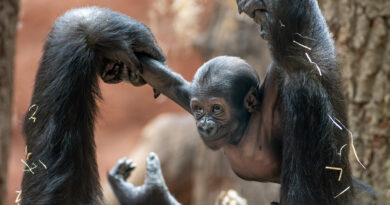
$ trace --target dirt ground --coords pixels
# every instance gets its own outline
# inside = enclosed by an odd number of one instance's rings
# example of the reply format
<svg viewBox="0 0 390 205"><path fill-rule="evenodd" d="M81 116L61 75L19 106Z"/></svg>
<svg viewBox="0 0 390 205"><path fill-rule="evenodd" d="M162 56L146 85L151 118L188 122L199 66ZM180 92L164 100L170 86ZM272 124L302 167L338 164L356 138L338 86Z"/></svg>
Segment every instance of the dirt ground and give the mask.
<svg viewBox="0 0 390 205"><path fill-rule="evenodd" d="M20 190L20 186L24 167L20 160L25 157L25 146L21 131L21 124L23 116L29 105L35 76L42 53L42 49L45 38L56 18L70 8L95 5L108 8L126 14L147 24L150 22L147 14L153 0L48 0L21 0L20 22L18 26L17 47L15 61L15 73L13 119L13 133L8 174L8 198L9 204L13 204L17 195L15 191ZM106 173L116 162L121 156L127 156L136 145L141 131L145 124L162 112L184 112L181 108L162 96L158 100L153 99L152 89L148 86L137 88L127 84L108 85L101 83L101 88L104 101L99 103L100 112L97 121L95 135L97 147L97 157L102 184L106 181L105 177ZM162 24L157 27L150 27L153 32L158 30L156 38L164 51L169 50L168 56L168 65L174 70L182 74L187 80L191 79L195 71L204 61L200 53L190 47L175 47L175 39L170 27ZM207 24L209 7L202 15L201 27Z"/></svg>

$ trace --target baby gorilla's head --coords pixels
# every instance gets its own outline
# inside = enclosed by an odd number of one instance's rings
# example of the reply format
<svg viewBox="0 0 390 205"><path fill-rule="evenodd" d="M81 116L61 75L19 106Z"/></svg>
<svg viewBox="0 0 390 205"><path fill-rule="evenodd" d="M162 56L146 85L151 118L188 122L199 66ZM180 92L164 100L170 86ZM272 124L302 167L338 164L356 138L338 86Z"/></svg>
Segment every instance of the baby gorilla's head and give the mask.
<svg viewBox="0 0 390 205"><path fill-rule="evenodd" d="M258 94L260 81L256 71L250 65L240 58L234 57L223 56L212 59L199 68L193 80L191 98L191 110L196 122L199 133L206 145L212 149L218 149L223 145L227 143L238 144L246 129L251 112L253 112L258 103Z"/></svg>

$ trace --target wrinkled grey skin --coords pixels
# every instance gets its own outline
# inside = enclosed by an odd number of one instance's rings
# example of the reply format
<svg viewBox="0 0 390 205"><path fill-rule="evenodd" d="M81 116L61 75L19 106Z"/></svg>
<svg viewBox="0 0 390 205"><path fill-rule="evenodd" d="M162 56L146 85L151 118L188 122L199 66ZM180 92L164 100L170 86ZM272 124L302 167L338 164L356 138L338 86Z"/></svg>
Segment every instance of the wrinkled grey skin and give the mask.
<svg viewBox="0 0 390 205"><path fill-rule="evenodd" d="M146 165L146 174L145 181L143 185L137 187L130 183L126 181L131 174L131 172L135 169L135 165L132 160L125 158L120 159L116 165L108 174L108 179L112 189L121 205L125 205L129 204L134 205L180 205L176 200L170 193L166 185L161 171L160 162L158 156L154 153L150 153L147 158Z"/></svg>

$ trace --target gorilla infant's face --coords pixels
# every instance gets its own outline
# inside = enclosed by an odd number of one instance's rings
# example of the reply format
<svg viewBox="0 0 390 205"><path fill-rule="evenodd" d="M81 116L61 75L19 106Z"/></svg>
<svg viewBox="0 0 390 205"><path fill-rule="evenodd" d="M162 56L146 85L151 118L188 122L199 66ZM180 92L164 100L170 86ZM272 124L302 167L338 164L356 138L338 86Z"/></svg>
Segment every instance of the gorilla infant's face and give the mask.
<svg viewBox="0 0 390 205"><path fill-rule="evenodd" d="M226 98L217 95L213 96L204 93L196 95L191 98L191 110L196 121L198 132L202 139L209 148L216 150L220 148L224 145L229 143L232 144L237 144L241 138L246 126L246 122L240 122L241 118L239 117L236 109L230 104ZM242 111L246 112L245 110Z"/></svg>

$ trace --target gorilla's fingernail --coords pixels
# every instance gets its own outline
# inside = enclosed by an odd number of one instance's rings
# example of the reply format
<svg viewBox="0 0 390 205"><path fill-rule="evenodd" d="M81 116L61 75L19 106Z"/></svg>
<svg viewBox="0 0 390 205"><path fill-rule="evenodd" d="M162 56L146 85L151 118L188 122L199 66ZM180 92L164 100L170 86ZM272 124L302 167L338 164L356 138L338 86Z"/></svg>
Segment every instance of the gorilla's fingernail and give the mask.
<svg viewBox="0 0 390 205"><path fill-rule="evenodd" d="M152 160L154 160L156 158L156 154L153 152L152 151L149 155L149 159Z"/></svg>
<svg viewBox="0 0 390 205"><path fill-rule="evenodd" d="M160 92L156 89L153 88L154 96L155 99L159 97L161 93L162 92Z"/></svg>

